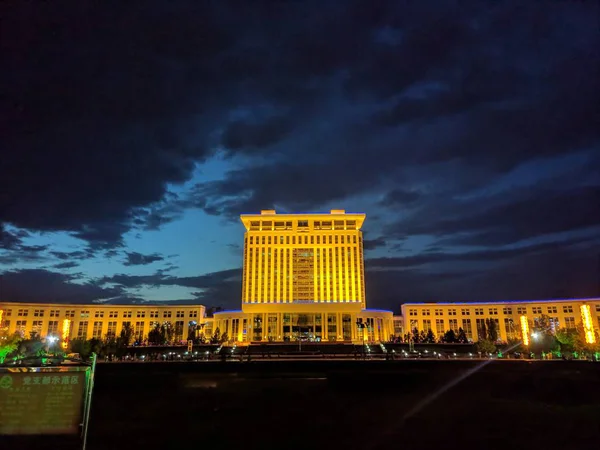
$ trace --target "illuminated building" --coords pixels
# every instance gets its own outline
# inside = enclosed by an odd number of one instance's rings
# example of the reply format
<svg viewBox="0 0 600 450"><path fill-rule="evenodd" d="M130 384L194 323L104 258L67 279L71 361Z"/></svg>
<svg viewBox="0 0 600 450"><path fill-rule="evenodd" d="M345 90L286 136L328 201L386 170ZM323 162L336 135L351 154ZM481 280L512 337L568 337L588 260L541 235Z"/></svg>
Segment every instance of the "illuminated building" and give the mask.
<svg viewBox="0 0 600 450"><path fill-rule="evenodd" d="M30 303L0 303L0 331L9 334L19 332L28 338L32 332L44 338L50 336L60 338L63 344L74 339L105 339L109 337L118 337L126 323L133 328L135 340L143 342L155 323L171 322L175 331L174 341L183 341L187 339L190 322L199 323L204 321L205 311L204 305L144 305L66 304Z"/></svg>
<svg viewBox="0 0 600 450"><path fill-rule="evenodd" d="M451 329L456 333L461 327L468 338L473 341L481 340L487 319L495 321L499 339L505 342L516 339L522 340L523 329L530 333L535 327L535 323L543 314L549 318L551 328L555 330L560 328L575 329L578 324L583 324L589 339L595 338L595 333L600 327L600 298L587 298L583 299L566 299L523 301L475 302L447 303L406 303L402 305L402 320L404 324L403 333L416 329L426 331L430 329L438 339L447 331Z"/></svg>
<svg viewBox="0 0 600 450"><path fill-rule="evenodd" d="M241 293L241 310L217 312L212 318L205 318L205 307L200 305L84 305L17 303L0 303L0 331L11 334L18 331L26 336L33 332L43 337L50 335L62 338L62 325L65 318L70 321L65 340L116 337L127 323L133 328L135 341L143 342L154 325L170 321L175 331L174 342L185 341L191 333L212 336L217 333L228 341L239 343L306 340L330 342L378 342L404 336L415 329L426 333L430 329L438 340L450 329L457 333L461 328L470 341L482 339L489 320L495 321L499 341L528 340L542 314L548 317L552 331L562 328L573 329L582 323L587 343L596 343L600 317L600 298L523 301L439 303L406 303L401 306L401 315L393 316L391 311L366 309L362 226L365 220L365 214L333 210L329 213L293 214L278 214L270 209L257 214L242 215L241 220L245 228Z"/></svg>
<svg viewBox="0 0 600 450"><path fill-rule="evenodd" d="M393 316L390 311L366 309L362 227L366 214L333 210L329 213L291 214L279 214L272 210L265 210L258 214L241 215L241 220L245 227L242 288L241 297L243 308L239 311L225 311L214 314L212 328L238 342L288 341L302 339L318 341L373 342L389 340L394 334Z"/></svg>

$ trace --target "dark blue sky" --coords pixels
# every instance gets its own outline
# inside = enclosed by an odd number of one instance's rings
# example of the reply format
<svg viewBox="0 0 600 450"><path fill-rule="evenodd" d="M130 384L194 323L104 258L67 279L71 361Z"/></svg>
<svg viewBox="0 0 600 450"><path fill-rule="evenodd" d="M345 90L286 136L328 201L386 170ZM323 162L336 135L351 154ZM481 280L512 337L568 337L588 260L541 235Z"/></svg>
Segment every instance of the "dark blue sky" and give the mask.
<svg viewBox="0 0 600 450"><path fill-rule="evenodd" d="M589 296L598 294L600 239L599 7L597 2L474 2L454 6L454 2L215 2L189 1L101 7L85 2L12 3L2 6L0 145L0 300L92 302L188 301L231 308L239 306L242 228L238 214L272 208L291 212L342 209L365 212L368 306L398 310L401 302L515 299Z"/></svg>

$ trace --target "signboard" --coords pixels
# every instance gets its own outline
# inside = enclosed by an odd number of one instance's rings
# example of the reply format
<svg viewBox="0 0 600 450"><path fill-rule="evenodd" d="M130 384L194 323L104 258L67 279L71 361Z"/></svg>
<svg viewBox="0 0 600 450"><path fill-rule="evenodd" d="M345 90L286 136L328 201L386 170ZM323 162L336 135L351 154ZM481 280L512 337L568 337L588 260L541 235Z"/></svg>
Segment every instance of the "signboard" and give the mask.
<svg viewBox="0 0 600 450"><path fill-rule="evenodd" d="M89 367L10 369L0 372L0 435L48 434L78 434L83 420L85 395L87 386Z"/></svg>

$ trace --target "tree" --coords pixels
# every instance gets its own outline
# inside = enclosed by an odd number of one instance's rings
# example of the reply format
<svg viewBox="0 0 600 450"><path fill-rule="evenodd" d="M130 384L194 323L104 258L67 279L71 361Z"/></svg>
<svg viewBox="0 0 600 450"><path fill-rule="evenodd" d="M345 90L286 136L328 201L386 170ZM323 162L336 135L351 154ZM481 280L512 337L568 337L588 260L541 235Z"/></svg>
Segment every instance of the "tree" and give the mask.
<svg viewBox="0 0 600 450"><path fill-rule="evenodd" d="M216 344L220 342L220 330L218 326L215 330L214 334L211 339L211 343L214 344Z"/></svg>
<svg viewBox="0 0 600 450"><path fill-rule="evenodd" d="M223 333L221 337L219 342L222 343L224 343L228 341L229 339L228 335L225 331L225 333Z"/></svg>
<svg viewBox="0 0 600 450"><path fill-rule="evenodd" d="M162 327L159 323L155 323L152 329L149 331L148 336L148 342L153 345L163 345L165 342L165 338Z"/></svg>
<svg viewBox="0 0 600 450"><path fill-rule="evenodd" d="M496 347L494 343L494 342L491 341L486 339L480 339L476 344L477 351L485 354L489 353L493 353L496 351Z"/></svg>
<svg viewBox="0 0 600 450"><path fill-rule="evenodd" d="M165 321L161 326L161 332L164 336L165 342L170 343L172 342L174 335L174 328L171 322L169 321Z"/></svg>
<svg viewBox="0 0 600 450"><path fill-rule="evenodd" d="M492 342L496 342L498 339L498 333L496 321L493 319L488 319L486 320L487 328L487 339Z"/></svg>
<svg viewBox="0 0 600 450"><path fill-rule="evenodd" d="M436 341L435 335L434 334L431 329L429 329L425 338L425 341L423 342L431 343L435 343Z"/></svg>
<svg viewBox="0 0 600 450"><path fill-rule="evenodd" d="M457 338L455 334L454 330L450 329L444 335L442 339L444 343L453 343L457 342Z"/></svg>
<svg viewBox="0 0 600 450"><path fill-rule="evenodd" d="M465 344L468 343L468 339L466 335L466 334L462 328L459 328L457 338L457 342Z"/></svg>
<svg viewBox="0 0 600 450"><path fill-rule="evenodd" d="M126 346L130 345L132 341L134 330L130 322L124 322L123 327L120 334L120 341L121 345Z"/></svg>
<svg viewBox="0 0 600 450"><path fill-rule="evenodd" d="M486 325L484 320L481 320L481 322L477 321L477 328L478 340L485 340L487 337L487 332Z"/></svg>
<svg viewBox="0 0 600 450"><path fill-rule="evenodd" d="M4 363L5 359L10 355L16 352L19 347L19 343L21 342L21 336L16 333L10 336L4 335L0 335L0 364Z"/></svg>
<svg viewBox="0 0 600 450"><path fill-rule="evenodd" d="M194 321L190 321L188 325L187 341L192 340L192 341L196 340L196 332L198 328L198 324Z"/></svg>
<svg viewBox="0 0 600 450"><path fill-rule="evenodd" d="M423 343L427 342L427 333L423 330L420 331L420 332L418 341L414 341L417 342Z"/></svg>
<svg viewBox="0 0 600 450"><path fill-rule="evenodd" d="M89 357L92 351L91 348L91 342L84 339L73 339L69 345L71 353L78 353L83 360Z"/></svg>

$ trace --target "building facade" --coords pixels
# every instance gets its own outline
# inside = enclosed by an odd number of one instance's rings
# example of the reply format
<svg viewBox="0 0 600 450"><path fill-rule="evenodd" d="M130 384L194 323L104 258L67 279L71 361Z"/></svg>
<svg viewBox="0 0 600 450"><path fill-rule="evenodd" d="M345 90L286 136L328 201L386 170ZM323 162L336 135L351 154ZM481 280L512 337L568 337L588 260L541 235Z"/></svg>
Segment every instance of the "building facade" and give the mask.
<svg viewBox="0 0 600 450"><path fill-rule="evenodd" d="M200 305L147 306L129 305L103 305L93 304L87 305L32 303L0 303L0 331L10 334L19 332L28 338L32 332L42 337L55 336L61 339L102 339L119 336L124 326L128 323L133 329L135 341L142 342L147 339L148 332L158 323L171 322L174 332L174 342L187 340L190 323L195 324L201 323L205 315L205 307Z"/></svg>
<svg viewBox="0 0 600 450"><path fill-rule="evenodd" d="M333 210L328 213L302 214L278 214L273 210L265 210L258 214L241 215L241 220L245 227L241 310L219 312L214 315L212 330L225 334L232 340L241 343L305 339L317 341L368 341L372 342L388 340L394 333L391 311L366 309L362 226L365 220L365 214Z"/></svg>
<svg viewBox="0 0 600 450"><path fill-rule="evenodd" d="M500 340L505 341L522 338L522 317L526 317L528 328L533 329L536 321L543 315L547 316L551 327L555 329L565 328L570 329L585 323L589 318L589 326L598 332L600 325L600 298L586 298L584 299L570 299L519 301L484 302L466 303L406 303L401 306L402 316L395 316L396 337L401 337L405 334L414 330L425 331L431 330L438 339L448 330L452 330L456 333L461 327L469 339L476 341L483 337L486 320L492 320L496 322L496 327Z"/></svg>

